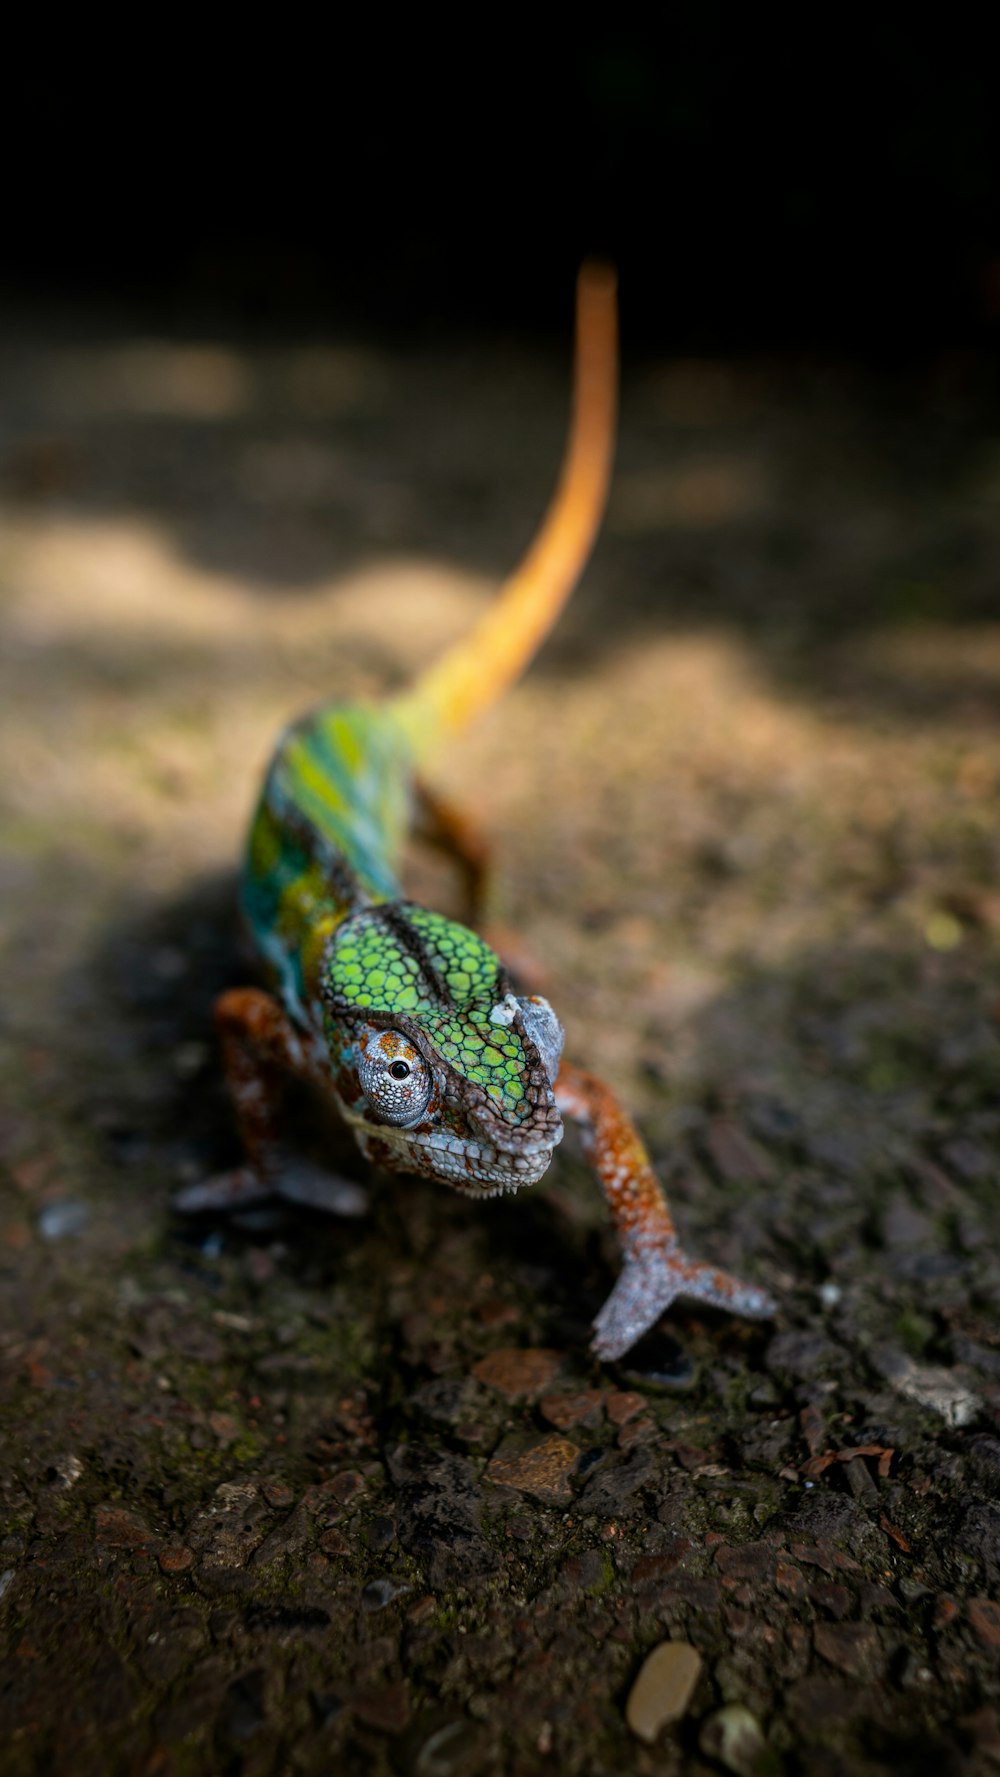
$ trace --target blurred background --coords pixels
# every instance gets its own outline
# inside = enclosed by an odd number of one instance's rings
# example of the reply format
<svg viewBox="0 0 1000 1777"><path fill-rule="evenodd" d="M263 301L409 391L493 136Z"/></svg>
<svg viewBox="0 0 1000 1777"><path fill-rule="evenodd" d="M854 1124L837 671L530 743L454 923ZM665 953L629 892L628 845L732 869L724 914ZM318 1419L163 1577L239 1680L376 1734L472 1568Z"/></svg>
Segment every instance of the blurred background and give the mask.
<svg viewBox="0 0 1000 1777"><path fill-rule="evenodd" d="M604 252L620 264L629 349L731 350L818 347L897 355L936 347L992 345L1000 317L1000 244L996 184L998 126L989 46L956 21L918 27L875 12L856 25L763 33L754 18L711 3L643 24L601 25L552 49L512 21L464 39L403 26L376 42L336 26L319 40L168 34L73 52L10 55L1 132L7 138L2 288L8 302L112 304L179 324L321 327L564 329L566 282L585 252Z"/></svg>

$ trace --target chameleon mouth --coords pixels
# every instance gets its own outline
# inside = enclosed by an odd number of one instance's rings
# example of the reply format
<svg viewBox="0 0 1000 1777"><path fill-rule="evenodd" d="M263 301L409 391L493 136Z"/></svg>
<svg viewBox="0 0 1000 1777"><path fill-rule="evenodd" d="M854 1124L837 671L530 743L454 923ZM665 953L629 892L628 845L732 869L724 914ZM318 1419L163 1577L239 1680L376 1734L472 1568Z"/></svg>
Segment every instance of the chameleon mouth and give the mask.
<svg viewBox="0 0 1000 1777"><path fill-rule="evenodd" d="M446 1177L445 1181L454 1189L467 1196L481 1198L517 1193L522 1187L538 1183L548 1169L553 1150L549 1149L544 1151L533 1161L521 1160L512 1173L509 1169L509 1156L501 1156L502 1164L493 1171L487 1166L480 1172L474 1162L467 1166L464 1173Z"/></svg>
<svg viewBox="0 0 1000 1777"><path fill-rule="evenodd" d="M416 1139L410 1148L410 1160L428 1174L471 1196L489 1196L516 1191L539 1181L548 1168L556 1142L552 1140L511 1148L499 1147L483 1137L476 1139L454 1136L439 1130Z"/></svg>
<svg viewBox="0 0 1000 1777"><path fill-rule="evenodd" d="M490 1141L483 1135L462 1135L442 1129L426 1131L384 1126L365 1126L357 1119L351 1119L363 1134L363 1142L370 1159L393 1170L408 1170L438 1181L476 1198L516 1191L539 1181L547 1169L555 1147L562 1136L561 1125L544 1140L505 1147Z"/></svg>

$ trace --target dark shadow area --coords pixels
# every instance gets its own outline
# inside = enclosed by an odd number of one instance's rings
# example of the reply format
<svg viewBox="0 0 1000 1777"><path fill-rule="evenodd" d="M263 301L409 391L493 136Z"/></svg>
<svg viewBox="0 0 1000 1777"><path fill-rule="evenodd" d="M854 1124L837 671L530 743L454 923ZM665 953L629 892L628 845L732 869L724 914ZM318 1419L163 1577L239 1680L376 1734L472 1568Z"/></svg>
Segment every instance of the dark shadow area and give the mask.
<svg viewBox="0 0 1000 1777"><path fill-rule="evenodd" d="M111 60L27 57L4 106L5 160L12 168L4 285L34 304L49 298L113 300L165 317L242 318L259 327L363 320L380 330L451 334L464 324L562 331L561 285L587 251L615 257L627 282L627 333L663 349L735 349L808 344L866 346L892 358L928 342L979 342L995 327L997 307L997 126L988 49L957 21L911 22L902 37L890 18L869 17L863 35L816 26L769 31L717 4L689 13L601 25L584 40L545 47L536 36L497 32L488 56L458 56L420 31L395 33L390 51L357 28L313 54L280 30L263 46L202 31L197 47L165 41L123 80Z"/></svg>

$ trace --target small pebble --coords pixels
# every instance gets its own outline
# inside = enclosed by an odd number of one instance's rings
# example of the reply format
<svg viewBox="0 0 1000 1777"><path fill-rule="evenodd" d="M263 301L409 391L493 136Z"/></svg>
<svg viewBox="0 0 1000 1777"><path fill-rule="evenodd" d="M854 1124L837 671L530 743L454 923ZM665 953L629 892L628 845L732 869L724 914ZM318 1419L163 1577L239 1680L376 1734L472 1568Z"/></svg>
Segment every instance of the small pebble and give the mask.
<svg viewBox="0 0 1000 1777"><path fill-rule="evenodd" d="M174 1573L186 1571L191 1566L193 1558L192 1550L185 1546L175 1545L161 1550L158 1558L159 1566L164 1573Z"/></svg>
<svg viewBox="0 0 1000 1777"><path fill-rule="evenodd" d="M483 1731L478 1725L461 1718L438 1725L423 1743L413 1766L415 1777L473 1777L474 1772L482 1769Z"/></svg>
<svg viewBox="0 0 1000 1777"><path fill-rule="evenodd" d="M632 1687L626 1705L626 1721L633 1735L652 1744L663 1727L682 1718L688 1708L702 1669L702 1658L691 1645L681 1640L660 1643L647 1657Z"/></svg>
<svg viewBox="0 0 1000 1777"><path fill-rule="evenodd" d="M368 1612L376 1612L385 1608L395 1599L410 1592L413 1588L408 1584L387 1578L371 1581L365 1587L361 1596L362 1608Z"/></svg>
<svg viewBox="0 0 1000 1777"><path fill-rule="evenodd" d="M938 1413L949 1426L958 1428L970 1423L980 1411L981 1403L977 1395L952 1371L940 1366L918 1364L903 1351L887 1346L875 1347L872 1353L873 1366L892 1386L907 1398Z"/></svg>
<svg viewBox="0 0 1000 1777"><path fill-rule="evenodd" d="M96 1507L94 1520L96 1540L105 1547L117 1549L145 1549L159 1540L151 1529L140 1517L123 1506L107 1503Z"/></svg>
<svg viewBox="0 0 1000 1777"><path fill-rule="evenodd" d="M730 1704L711 1714L702 1726L699 1738L699 1749L708 1757L714 1759L738 1777L750 1777L765 1745L762 1729L755 1716L742 1704Z"/></svg>
<svg viewBox="0 0 1000 1777"><path fill-rule="evenodd" d="M589 1389L543 1396L539 1404L540 1412L545 1419L560 1430L570 1429L591 1416L595 1416L601 1409L604 1398L601 1390Z"/></svg>
<svg viewBox="0 0 1000 1777"><path fill-rule="evenodd" d="M265 1499L270 1506L277 1510L287 1508L293 1504L295 1497L294 1489L285 1481L278 1479L263 1482L261 1490Z"/></svg>
<svg viewBox="0 0 1000 1777"><path fill-rule="evenodd" d="M543 1500L564 1501L572 1497L568 1479L576 1468L580 1455L580 1450L566 1439L556 1435L551 1435L524 1450L500 1450L491 1459L485 1471L485 1478L498 1484L516 1488Z"/></svg>
<svg viewBox="0 0 1000 1777"><path fill-rule="evenodd" d="M39 1214L37 1224L39 1233L44 1240L55 1241L77 1235L83 1231L90 1217L89 1207L85 1203L62 1199L46 1205Z"/></svg>
<svg viewBox="0 0 1000 1777"><path fill-rule="evenodd" d="M646 1406L645 1396L633 1391L612 1391L606 1398L605 1406L608 1419L614 1425L621 1426L637 1416Z"/></svg>
<svg viewBox="0 0 1000 1777"><path fill-rule="evenodd" d="M54 1480L67 1490L71 1489L81 1477L84 1471L84 1466L80 1459L73 1453L66 1453L55 1458L51 1466L51 1472Z"/></svg>
<svg viewBox="0 0 1000 1777"><path fill-rule="evenodd" d="M657 1424L647 1415L629 1422L619 1431L616 1442L621 1449L627 1450L638 1444L656 1439L659 1435Z"/></svg>
<svg viewBox="0 0 1000 1777"><path fill-rule="evenodd" d="M511 1400L539 1395L543 1392L561 1367L564 1360L562 1354L549 1350L534 1348L504 1348L492 1352L472 1366L472 1375L479 1381L496 1390Z"/></svg>

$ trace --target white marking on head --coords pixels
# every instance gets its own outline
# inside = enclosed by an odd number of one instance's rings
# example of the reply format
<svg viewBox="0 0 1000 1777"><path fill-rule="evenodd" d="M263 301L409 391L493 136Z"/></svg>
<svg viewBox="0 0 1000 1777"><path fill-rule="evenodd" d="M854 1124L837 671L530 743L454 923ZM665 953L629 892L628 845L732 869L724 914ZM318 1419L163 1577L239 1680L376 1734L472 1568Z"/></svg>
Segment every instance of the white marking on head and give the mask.
<svg viewBox="0 0 1000 1777"><path fill-rule="evenodd" d="M510 1027L513 1023L519 1009L518 1002L514 995L508 992L502 1001L495 1005L488 1014L490 1022L499 1026Z"/></svg>

